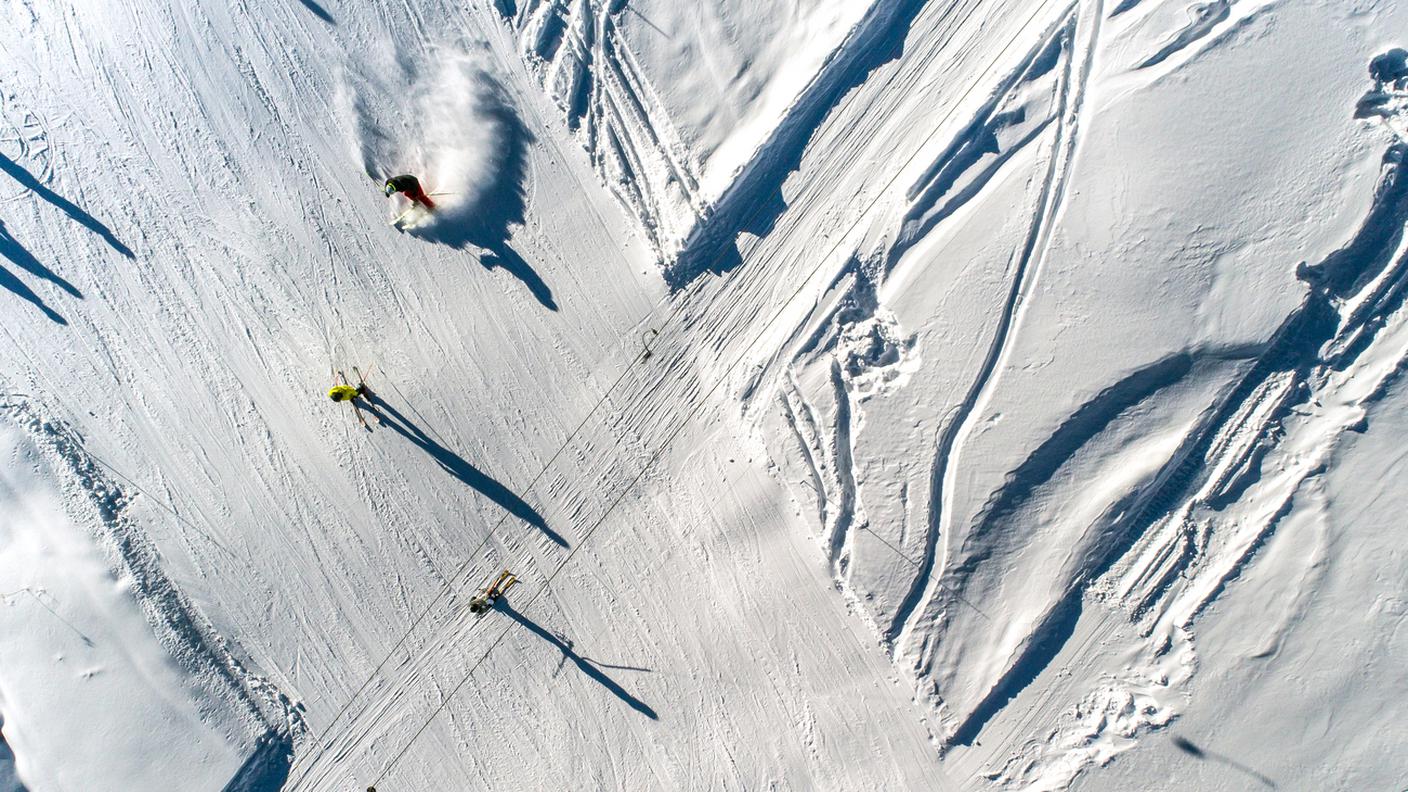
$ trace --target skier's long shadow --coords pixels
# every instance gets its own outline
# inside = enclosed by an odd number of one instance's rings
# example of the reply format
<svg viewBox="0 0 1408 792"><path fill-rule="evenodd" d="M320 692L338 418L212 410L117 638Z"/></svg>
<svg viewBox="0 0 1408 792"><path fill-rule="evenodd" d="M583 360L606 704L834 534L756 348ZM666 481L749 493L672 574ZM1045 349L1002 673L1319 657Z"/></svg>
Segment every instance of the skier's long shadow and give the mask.
<svg viewBox="0 0 1408 792"><path fill-rule="evenodd" d="M10 234L3 221L0 221L0 256L35 276L50 281L73 296L82 299L82 293L66 280L42 264ZM48 306L43 299L13 273L0 266L0 285L34 304L51 320L59 324L67 324L66 319Z"/></svg>
<svg viewBox="0 0 1408 792"><path fill-rule="evenodd" d="M480 262L487 270L500 267L521 281L542 305L552 311L557 311L558 307L548 286L524 259L508 245L507 240L498 240L484 247L485 254L481 255Z"/></svg>
<svg viewBox="0 0 1408 792"><path fill-rule="evenodd" d="M52 191L21 166L4 155L0 153L0 169L24 186L67 214L75 221L102 237L112 248L127 258L135 258L134 252L117 239L109 228L78 206Z"/></svg>
<svg viewBox="0 0 1408 792"><path fill-rule="evenodd" d="M0 267L0 286L10 291L33 304L44 313L46 317L57 324L64 325L68 324L66 319L48 306L43 299L13 273L4 267Z"/></svg>
<svg viewBox="0 0 1408 792"><path fill-rule="evenodd" d="M658 720L658 714L647 704L629 693L597 667L592 661L577 654L571 645L513 609L505 600L501 599L496 606L521 625L558 649L566 660L570 660L584 673L634 709L652 720Z"/></svg>
<svg viewBox="0 0 1408 792"><path fill-rule="evenodd" d="M396 432L426 452L443 468L462 482L486 496L511 514L533 526L558 545L568 547L566 540L550 528L543 517L531 506L501 483L478 469L461 457L433 440L416 425L374 393L367 393L366 400L368 410L385 426Z"/></svg>

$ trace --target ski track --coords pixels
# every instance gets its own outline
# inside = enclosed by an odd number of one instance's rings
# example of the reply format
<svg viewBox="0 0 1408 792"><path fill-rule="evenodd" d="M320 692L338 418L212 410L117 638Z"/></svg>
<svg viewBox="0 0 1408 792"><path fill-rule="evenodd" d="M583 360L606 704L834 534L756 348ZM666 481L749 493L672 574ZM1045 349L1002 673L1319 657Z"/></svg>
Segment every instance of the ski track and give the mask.
<svg viewBox="0 0 1408 792"><path fill-rule="evenodd" d="M624 10L611 4L529 0L513 15L503 14L519 36L521 51L533 61L541 83L562 109L569 129L582 133L595 170L619 198L637 217L653 245L662 250L705 210L694 169L686 161L685 149L619 36L614 18Z"/></svg>
<svg viewBox="0 0 1408 792"><path fill-rule="evenodd" d="M1408 214L1402 202L1402 149L1396 145L1388 151L1378 197L1358 234L1324 262L1303 272L1333 271L1335 262L1351 273L1339 286L1311 275L1306 299L1189 434L1122 520L1103 530L1111 538L1103 553L1093 557L1083 588L1068 595L1109 616L1092 628L1080 627L1059 653L1064 668L1085 668L1120 629L1143 637L1151 654L1158 656L1194 630L1201 615L1238 577L1275 532L1305 483L1317 477L1346 429L1352 429L1408 362L1408 346L1396 320L1403 315L1408 264L1402 233ZM1024 704L1024 714L994 738L1009 744L1029 733L1050 700L1074 685L1067 683ZM1167 702L1146 716L1144 729L1168 723ZM1398 218L1389 234L1371 219L1387 214ZM1031 783L1034 776L1017 774L1006 778ZM1054 783L1067 784L1073 774L1060 773Z"/></svg>
<svg viewBox="0 0 1408 792"><path fill-rule="evenodd" d="M941 728L941 733L959 744L969 744L993 717L1053 660L1052 654L1072 649L1062 634L1079 617L1081 592L1128 547L1132 537L1154 532L1153 526L1137 527L1141 519L1148 521L1146 512L1131 529L1123 526L1104 529L1106 545L1094 551L1086 571L1077 577L1076 588L1041 618L1023 642L1027 648L1008 659L1007 671L994 677L985 695L973 705L961 705L960 713L973 713ZM1019 262L1035 262L1037 272L1066 191L1066 173L1077 146L1082 105L1105 12L1099 4L1085 4L1072 19L1071 41L1084 41L1079 58L1067 59L1065 84L1075 86L1063 91L1060 124L1041 203L1042 207ZM909 248L982 189L984 185L1016 151L1036 139L1041 127L1011 147L1004 145L997 159L985 165L971 187L958 192L954 186L976 162L956 142L910 192L911 208L905 216L906 225L884 259L891 266ZM962 582L972 570L974 561L992 551L980 541L965 550L962 564L926 558L923 572L893 622L888 637L898 644L897 656L915 656L917 673L921 680L931 671L932 626L946 608L944 597L954 600L962 598ZM961 436L970 431L976 418L984 413L983 400L996 386L996 377L1009 364L1003 363L1013 335L1020 326L1021 307L1036 277L1019 267L985 364L979 367L978 379L958 409L958 416L945 421L934 479L934 504L954 490ZM834 549L837 541L832 532L833 510L855 494L833 481L824 449L850 443L847 428L854 423L842 404L835 404L834 430L820 435L805 392L789 379L780 401L785 413L785 423L794 437L813 479L825 544ZM1253 479L1248 472L1262 462L1270 441L1264 439L1239 455L1227 449L1215 454L1206 448L1207 430L1194 428L1185 444L1175 452L1170 469L1160 471L1151 485L1139 494L1138 505L1152 492L1157 493L1154 507L1135 505L1134 509L1153 508L1157 514L1190 496L1183 491L1194 471L1232 466L1233 471L1223 474L1237 485L1220 497L1235 500ZM953 529L940 529L952 510L950 503L931 507L930 539L944 538L953 556ZM1266 8L1264 4L1233 20L1226 33L1213 37L1208 47L1216 47ZM1255 355L1250 349L1233 349L1200 351L1199 358L1236 360ZM979 114L971 130L979 130L1000 104L1004 87ZM1173 568L1161 566L1157 573L1164 582L1175 580L1190 558L1185 554ZM1266 375L1264 362L1250 366L1249 381L1240 392L1256 387ZM1253 402L1239 406L1244 412L1273 411L1278 408ZM1097 646L1112 634L1111 627L1086 637ZM1025 725L1006 732L1005 743L1023 739ZM796 359L814 355L813 340L801 346ZM1062 440L1055 452L1064 453L1080 446ZM946 574L957 575L957 587L944 583ZM958 178L944 175L958 162ZM920 601L930 603L928 613L918 609ZM1023 476L1018 476L1023 487L1035 486ZM1163 721L1149 720L1144 726L1168 722L1162 713ZM1062 464L1059 460L1050 463L1052 472ZM1133 4L1126 4L1112 13L1128 10ZM1196 552L1191 544L1184 543L1188 553ZM1032 278L1024 288L1021 282L1024 276ZM838 573L838 579L847 584L845 573ZM834 308L827 321L837 321ZM1218 441L1225 446L1232 444L1231 438ZM1231 455L1234 461L1226 462L1223 454ZM1155 384L1155 392L1168 384ZM1079 648L1072 654L1078 657L1084 650ZM1180 44L1180 49L1191 43L1191 39ZM913 224L922 218L924 225Z"/></svg>
<svg viewBox="0 0 1408 792"><path fill-rule="evenodd" d="M1099 46L1099 25L1104 13L1099 1L1073 8L1052 38L1033 53L1028 63L1035 63L1043 49L1060 40L1067 53L1062 60L1063 73L1056 112L1057 126L1035 217L1026 243L1012 269L1010 295L998 318L986 361L981 364L969 393L944 431L933 467L928 536L915 583L894 614L886 637L895 647L895 652L921 679L930 677L934 670L927 655L933 639L930 627L937 619L946 595L955 599L963 588L961 580L945 585L949 557L955 555L952 520L953 498L963 445L977 417L982 415L1001 371L1008 365L1009 342L1021 326L1022 308L1037 281L1053 224L1058 219L1066 188L1066 177L1077 146L1081 111L1095 49ZM969 719L943 728L945 738L962 744L971 741L1000 704L1011 697L1012 676L1028 673L1020 659L994 686L987 698L975 707ZM938 542L945 542L944 560L938 559ZM962 541L981 544L981 539L970 534ZM1034 645L1042 644L1039 632L1029 639ZM958 569L970 568L966 558Z"/></svg>
<svg viewBox="0 0 1408 792"><path fill-rule="evenodd" d="M1042 251L1038 248L1045 236L1046 227L1056 208L1053 197L1059 200L1060 190L1052 187L1062 169L1060 164L1064 155L1052 157L1039 199L1037 216L1031 227L1025 247L1011 267L1010 288L1006 303L999 314L987 354L954 418L943 431L932 470L931 502L930 525L919 570L912 588L899 605L886 635L887 640L897 645L897 654L906 654L906 632L921 602L933 599L936 579L933 575L939 539L948 533L943 526L944 515L951 511L947 493L952 490L953 461L974 415L980 413L993 376L1004 359L1008 337L1017 323L1020 303L1034 281ZM1064 47L1070 47L1073 41L1074 15L1053 35L1033 50L1017 73L1028 69L1054 41L1065 41ZM1069 125L1064 113L1068 88L1063 88L1059 114L1062 131ZM1059 135L1052 149L1061 152L1063 135ZM1070 56L1065 59L1068 77L1062 83L1069 84ZM922 667L916 667L916 672L923 673Z"/></svg>
<svg viewBox="0 0 1408 792"><path fill-rule="evenodd" d="M1199 422L1115 522L1100 529L1102 544L1089 558L1075 588L1045 614L1012 668L1033 676L1061 656L1065 669L1091 662L1088 650L1103 643L1121 623L1136 622L1156 655L1167 651L1171 634L1191 629L1197 617L1237 576L1278 525L1301 481L1313 476L1338 435L1383 388L1378 383L1401 365L1404 350L1394 349L1363 376L1346 373L1338 387L1356 394L1349 411L1315 410L1302 428L1312 441L1300 441L1284 427L1295 420L1302 405L1336 402L1323 388L1371 346L1372 327L1395 326L1382 312L1401 309L1403 194L1400 147L1388 150L1377 198L1355 237L1320 264L1302 268L1309 295ZM956 742L971 741L984 722L1026 685L1011 673L995 686L972 720L957 729ZM1076 626L1063 624L1071 611L1080 614L1080 600L1115 609L1115 618L1074 644L1060 634ZM1025 702L1024 715L998 739L1007 745L1021 739L1053 693L1047 689L1041 702ZM1168 712L1160 706L1144 721L1145 728L1168 723ZM1266 495L1256 495L1264 471L1278 471ZM1213 516L1234 504L1250 513L1222 518ZM1234 360L1247 354L1244 349L1217 352Z"/></svg>

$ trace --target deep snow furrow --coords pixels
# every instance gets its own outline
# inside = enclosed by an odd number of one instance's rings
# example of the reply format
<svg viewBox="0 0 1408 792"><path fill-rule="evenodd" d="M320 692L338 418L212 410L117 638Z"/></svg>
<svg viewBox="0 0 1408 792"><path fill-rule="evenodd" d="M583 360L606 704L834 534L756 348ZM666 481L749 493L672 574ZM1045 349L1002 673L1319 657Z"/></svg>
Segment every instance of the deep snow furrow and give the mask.
<svg viewBox="0 0 1408 792"><path fill-rule="evenodd" d="M815 492L818 524L828 526L832 509L828 492L829 468L814 412L801 393L790 371L784 373L784 381L779 390L779 400L783 408L787 423L794 437L809 474L811 488Z"/></svg>
<svg viewBox="0 0 1408 792"><path fill-rule="evenodd" d="M890 271L913 245L924 238L938 225L982 192L989 182L1012 157L1043 136L1049 124L1060 119L1059 112L1053 112L1034 120L1027 118L1028 110L1025 94L1062 63L1062 55L1069 47L1069 35L1049 38L1027 56L993 92L991 97L953 141L905 193L908 203L896 240L886 252L885 271ZM1020 129L1024 123L1030 124L1020 138L1004 145L998 136L1009 129ZM1058 101L1063 82L1056 78L1052 92Z"/></svg>
<svg viewBox="0 0 1408 792"><path fill-rule="evenodd" d="M836 430L834 435L835 449L833 454L839 493L839 501L834 523L829 529L829 556L836 574L844 581L846 568L846 546L851 542L851 532L855 519L857 488L854 471L851 424L852 420L850 400L846 382L842 374L839 362L833 360L830 369L830 380L836 404Z"/></svg>
<svg viewBox="0 0 1408 792"><path fill-rule="evenodd" d="M1069 129L1065 103L1069 90L1070 58L1069 50L1076 22L1073 12L1068 12L1026 57L1017 71L1022 73L1057 39L1065 42L1066 77L1061 88L1058 115L1062 120L1051 148L1052 156L1045 175L1035 215L1022 248L1012 263L1007 297L994 323L995 328L982 363L978 366L967 393L941 431L931 469L929 523L919 569L908 592L900 602L885 632L885 640L894 647L897 656L904 654L905 635L916 629L913 620L920 612L920 603L933 599L941 572L934 574L939 540L944 536L943 523L951 508L954 457L982 402L1007 348L1009 335L1013 329L1021 301L1035 281L1032 271L1033 258L1045 255L1037 248L1048 232L1048 225L1057 209L1051 199L1061 191L1055 184L1063 170L1063 156L1071 153L1062 142Z"/></svg>
<svg viewBox="0 0 1408 792"><path fill-rule="evenodd" d="M659 120L668 118L658 99L653 96L649 84L644 78L634 55L617 36L609 36L602 45L602 55L613 83L618 89L612 98L619 102L624 101L631 111L629 130L642 132L646 141L645 150L658 152L665 162L671 181L679 186L688 205L696 214L704 209L698 195L698 181L696 176L685 164L681 156L688 150L676 139L665 140L665 136L674 134L672 127L659 124ZM604 23L614 30L614 24L608 16Z"/></svg>

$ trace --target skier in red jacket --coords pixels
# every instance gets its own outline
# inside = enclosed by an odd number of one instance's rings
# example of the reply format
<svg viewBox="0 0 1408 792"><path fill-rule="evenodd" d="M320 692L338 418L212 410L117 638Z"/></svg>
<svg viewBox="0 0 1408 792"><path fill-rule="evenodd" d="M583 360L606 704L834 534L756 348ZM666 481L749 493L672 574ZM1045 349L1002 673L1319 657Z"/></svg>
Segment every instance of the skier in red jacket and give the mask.
<svg viewBox="0 0 1408 792"><path fill-rule="evenodd" d="M435 205L429 196L422 188L417 178L412 175L400 175L389 178L385 183L384 194L388 197L398 192L404 195L415 204L419 204L428 210L434 210Z"/></svg>

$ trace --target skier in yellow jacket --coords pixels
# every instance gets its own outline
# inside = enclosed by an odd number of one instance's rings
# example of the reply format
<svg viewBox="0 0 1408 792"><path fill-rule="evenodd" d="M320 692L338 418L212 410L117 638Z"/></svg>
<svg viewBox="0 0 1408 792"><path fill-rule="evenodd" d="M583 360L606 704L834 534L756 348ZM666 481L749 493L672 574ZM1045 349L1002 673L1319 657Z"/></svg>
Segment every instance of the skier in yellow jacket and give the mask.
<svg viewBox="0 0 1408 792"><path fill-rule="evenodd" d="M340 403L346 402L351 404L358 420L364 428L370 429L357 404L357 399L361 398L365 399L369 394L369 390L360 372L354 366L354 372L358 374L359 385L354 387L349 384L345 374L340 371L335 371L332 387L328 390L328 396L332 401Z"/></svg>
<svg viewBox="0 0 1408 792"><path fill-rule="evenodd" d="M346 402L365 395L366 389L365 384L355 387L345 383L337 383L327 392L330 399L336 402Z"/></svg>

